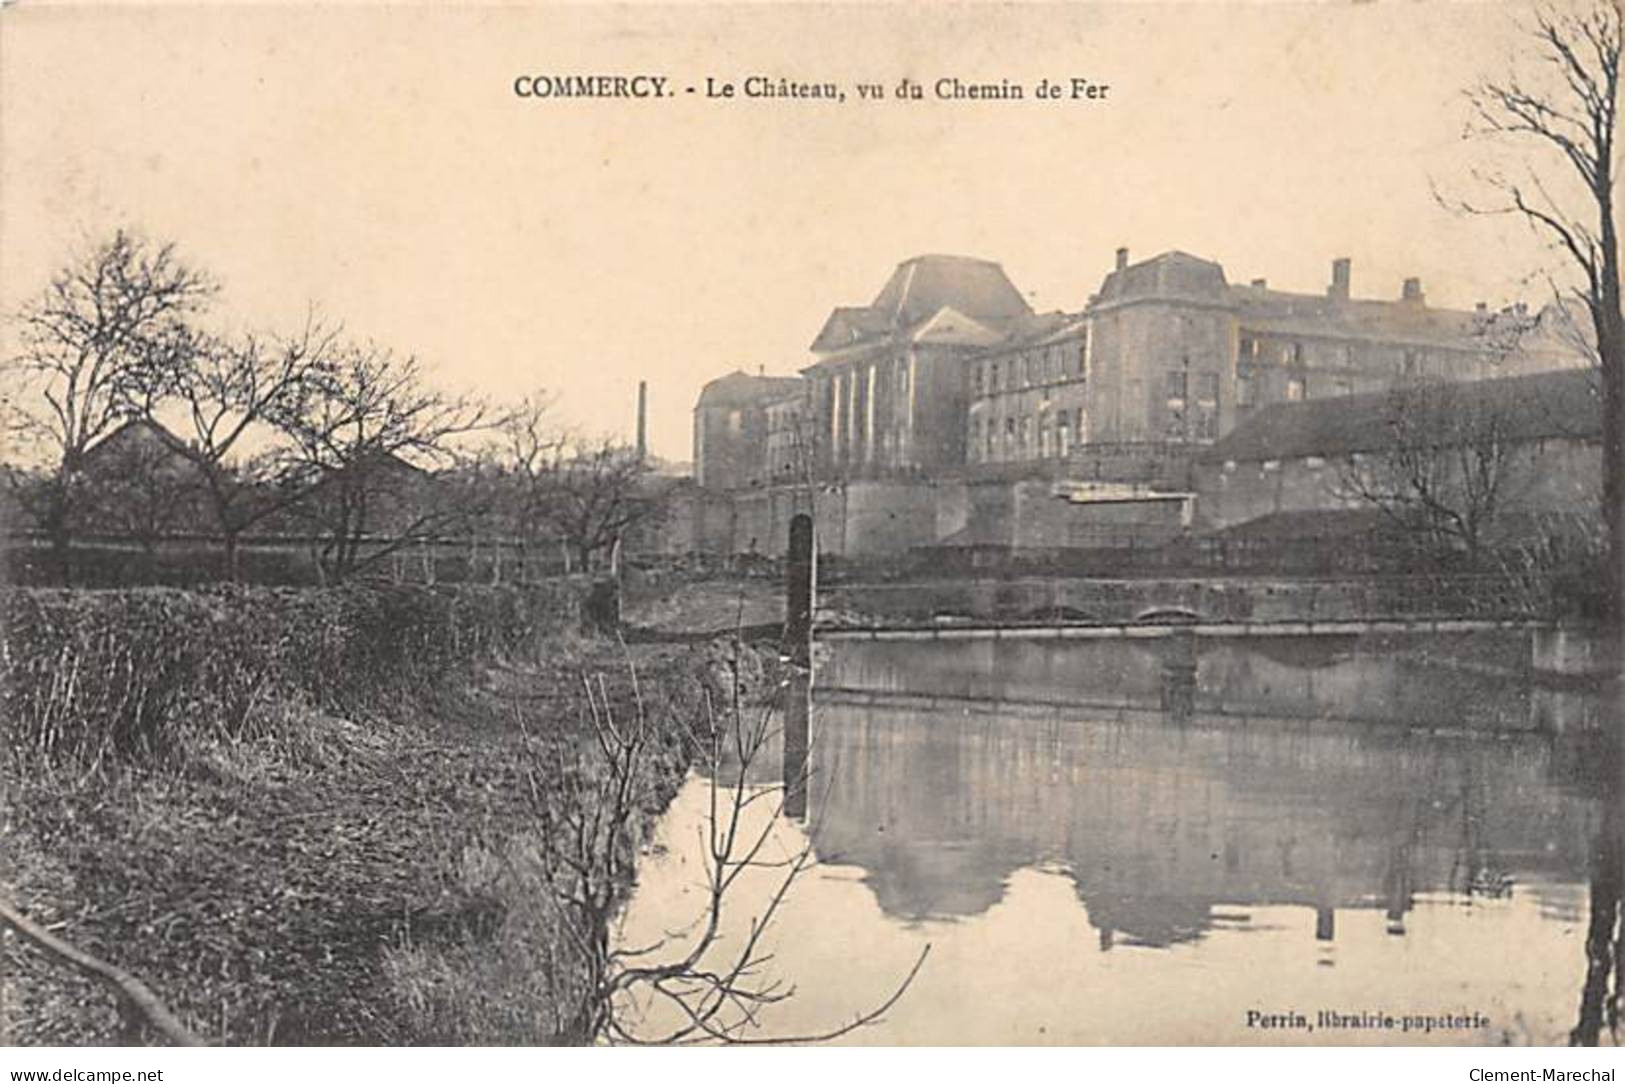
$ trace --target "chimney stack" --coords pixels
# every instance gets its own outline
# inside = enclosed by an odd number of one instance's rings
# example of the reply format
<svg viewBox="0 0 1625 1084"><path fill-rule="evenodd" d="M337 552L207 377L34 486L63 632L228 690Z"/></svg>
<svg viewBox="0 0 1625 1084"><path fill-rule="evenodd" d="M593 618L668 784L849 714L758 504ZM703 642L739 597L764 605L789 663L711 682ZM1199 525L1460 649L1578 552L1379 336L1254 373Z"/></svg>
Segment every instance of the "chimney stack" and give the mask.
<svg viewBox="0 0 1625 1084"><path fill-rule="evenodd" d="M1264 278L1256 278L1250 281L1253 288L1263 289L1267 288L1267 280Z"/></svg>
<svg viewBox="0 0 1625 1084"><path fill-rule="evenodd" d="M1340 257L1333 260L1332 267L1332 280L1328 290L1328 297L1335 301L1348 301L1350 297L1351 265L1351 259L1347 257Z"/></svg>
<svg viewBox="0 0 1625 1084"><path fill-rule="evenodd" d="M1420 278L1410 277L1403 280L1401 299L1406 302L1414 303L1419 305L1424 303L1424 297Z"/></svg>
<svg viewBox="0 0 1625 1084"><path fill-rule="evenodd" d="M647 381L640 380L638 386L637 418L636 429L636 445L637 455L640 461L645 459L647 455L646 424L647 392Z"/></svg>
<svg viewBox="0 0 1625 1084"><path fill-rule="evenodd" d="M1115 263L1115 267L1117 271L1122 271L1128 266L1129 256L1129 249L1126 247L1120 247L1116 250Z"/></svg>

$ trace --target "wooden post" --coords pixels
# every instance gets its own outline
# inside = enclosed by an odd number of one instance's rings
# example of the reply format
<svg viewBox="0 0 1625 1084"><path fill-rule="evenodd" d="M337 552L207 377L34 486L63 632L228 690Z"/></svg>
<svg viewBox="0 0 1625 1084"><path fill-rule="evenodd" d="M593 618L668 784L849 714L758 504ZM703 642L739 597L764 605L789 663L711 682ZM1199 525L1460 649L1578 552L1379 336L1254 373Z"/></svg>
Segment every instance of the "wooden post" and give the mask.
<svg viewBox="0 0 1625 1084"><path fill-rule="evenodd" d="M811 704L811 673L795 668L785 687L784 718L784 782L785 790L784 811L787 817L803 820L807 815L807 786Z"/></svg>
<svg viewBox="0 0 1625 1084"><path fill-rule="evenodd" d="M816 549L812 516L799 512L790 521L786 586L785 650L792 665L791 676L785 687L784 718L784 758L785 814L794 818L805 818L807 811L807 773L810 726L812 621L816 578Z"/></svg>
<svg viewBox="0 0 1625 1084"><path fill-rule="evenodd" d="M794 666L803 668L810 667L812 619L815 604L816 552L812 517L803 512L792 517L789 530L789 544L786 581L786 614L784 630L785 650Z"/></svg>

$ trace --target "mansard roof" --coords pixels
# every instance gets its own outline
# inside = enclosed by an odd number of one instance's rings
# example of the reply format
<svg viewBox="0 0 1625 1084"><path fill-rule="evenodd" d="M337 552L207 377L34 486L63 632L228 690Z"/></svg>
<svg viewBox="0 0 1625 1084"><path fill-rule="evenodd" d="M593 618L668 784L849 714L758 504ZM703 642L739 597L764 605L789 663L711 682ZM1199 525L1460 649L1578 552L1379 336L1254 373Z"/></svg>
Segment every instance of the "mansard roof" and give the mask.
<svg viewBox="0 0 1625 1084"><path fill-rule="evenodd" d="M1219 306L1234 313L1243 332L1420 345L1492 353L1578 357L1585 353L1590 320L1556 303L1532 313L1521 305L1497 312L1450 309L1427 305L1420 295L1414 298L1335 298L1326 293L1300 293L1267 288L1261 281L1252 285L1230 284L1220 263L1176 249L1109 273L1089 308L1097 310L1140 301L1174 301Z"/></svg>
<svg viewBox="0 0 1625 1084"><path fill-rule="evenodd" d="M1108 272L1094 303L1099 306L1138 300L1190 300L1226 304L1230 299L1223 269L1217 262L1177 250L1163 253L1142 262Z"/></svg>
<svg viewBox="0 0 1625 1084"><path fill-rule="evenodd" d="M870 307L884 314L894 327L906 327L929 318L946 306L977 320L1001 320L1030 314L1031 309L996 261L952 255L921 255L902 262Z"/></svg>
<svg viewBox="0 0 1625 1084"><path fill-rule="evenodd" d="M1493 352L1554 352L1579 355L1586 322L1555 303L1531 314L1521 306L1496 312L1439 308L1415 301L1356 298L1338 301L1322 294L1293 293L1254 286L1230 286L1230 295L1243 331L1308 337L1316 336L1400 343L1411 342Z"/></svg>
<svg viewBox="0 0 1625 1084"><path fill-rule="evenodd" d="M814 353L828 353L919 326L948 308L987 329L996 330L1003 322L1031 315L1032 310L997 262L964 256L934 254L917 256L900 263L870 306L835 308L811 346Z"/></svg>
<svg viewBox="0 0 1625 1084"><path fill-rule="evenodd" d="M884 314L878 310L865 307L839 307L834 309L810 348L815 352L828 353L888 333L891 327Z"/></svg>
<svg viewBox="0 0 1625 1084"><path fill-rule="evenodd" d="M737 406L766 403L801 394L806 384L800 377L773 377L761 375L751 375L737 369L732 373L708 382L704 387L698 401L698 407Z"/></svg>

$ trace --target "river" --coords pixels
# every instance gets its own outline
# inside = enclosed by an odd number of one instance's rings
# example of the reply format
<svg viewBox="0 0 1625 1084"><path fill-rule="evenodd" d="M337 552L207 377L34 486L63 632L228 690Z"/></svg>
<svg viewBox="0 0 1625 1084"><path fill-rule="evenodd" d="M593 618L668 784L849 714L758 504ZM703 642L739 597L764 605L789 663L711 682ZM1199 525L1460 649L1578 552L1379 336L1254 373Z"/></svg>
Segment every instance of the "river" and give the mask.
<svg viewBox="0 0 1625 1084"><path fill-rule="evenodd" d="M840 1037L842 1042L960 1044L1568 1043L1572 1031L1610 1041L1595 1025L1618 947L1620 722L1614 701L1593 689L1543 685L1529 672L1529 642L1520 634L1212 641L1177 634L1158 641L842 643L824 650L816 675L806 816L786 817L770 799L746 808L746 827L768 833L763 859L812 853L819 863L796 877L761 941L764 982L777 977L795 995L762 1008L749 1036L765 1038L818 1034L884 1002L929 946L915 979L880 1021ZM713 779L696 773L659 823L618 935L626 947L667 939L666 956L692 936L705 909L705 846ZM743 944L784 875L780 867L750 869L728 894L716 960ZM768 793L782 759L772 746L750 763L748 794ZM637 1003L649 1034L672 1022L671 1005Z"/></svg>

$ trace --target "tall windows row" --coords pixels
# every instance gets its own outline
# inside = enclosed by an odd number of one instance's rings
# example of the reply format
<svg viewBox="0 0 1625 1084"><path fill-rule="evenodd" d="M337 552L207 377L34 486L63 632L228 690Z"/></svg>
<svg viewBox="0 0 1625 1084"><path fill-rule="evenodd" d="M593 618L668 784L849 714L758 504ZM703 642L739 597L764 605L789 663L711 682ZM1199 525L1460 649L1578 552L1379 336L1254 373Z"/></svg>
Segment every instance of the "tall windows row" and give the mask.
<svg viewBox="0 0 1625 1084"><path fill-rule="evenodd" d="M1000 392L1054 383L1082 381L1087 378L1089 359L1088 335L1084 334L1058 343L973 362L970 368L972 396L985 396Z"/></svg>
<svg viewBox="0 0 1625 1084"><path fill-rule="evenodd" d="M1065 457L1078 444L1087 441L1087 416L1083 407L1062 410L1042 410L1038 412L971 419L968 437L969 458L974 462L1004 462Z"/></svg>

